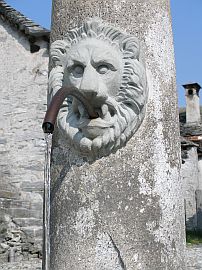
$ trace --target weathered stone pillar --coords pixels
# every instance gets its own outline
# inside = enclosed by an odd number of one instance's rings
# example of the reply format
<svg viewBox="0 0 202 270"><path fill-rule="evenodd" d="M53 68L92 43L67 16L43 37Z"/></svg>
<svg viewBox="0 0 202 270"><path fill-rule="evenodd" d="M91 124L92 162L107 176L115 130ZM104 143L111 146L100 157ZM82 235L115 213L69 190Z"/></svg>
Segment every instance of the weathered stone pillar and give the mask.
<svg viewBox="0 0 202 270"><path fill-rule="evenodd" d="M104 157L93 160L86 155L80 154L69 144L64 136L56 130L54 137L52 159L51 222L51 270L161 270L185 270L184 249L185 245L182 190L180 175L180 154L177 101L175 81L175 72L169 2L168 0L85 0L53 0L52 31L51 35L52 41L62 38L68 30L79 26L89 17L101 17L103 21L138 37L145 52L145 56L149 94L144 121L125 146ZM83 72L80 64L75 70L77 77Z"/></svg>

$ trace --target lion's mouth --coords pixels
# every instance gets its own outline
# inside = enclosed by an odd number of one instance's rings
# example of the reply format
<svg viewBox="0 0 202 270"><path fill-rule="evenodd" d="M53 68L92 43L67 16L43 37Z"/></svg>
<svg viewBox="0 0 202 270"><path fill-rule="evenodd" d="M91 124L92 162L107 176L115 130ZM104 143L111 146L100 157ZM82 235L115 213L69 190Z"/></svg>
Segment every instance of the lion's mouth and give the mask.
<svg viewBox="0 0 202 270"><path fill-rule="evenodd" d="M96 114L97 114L97 118L91 118L88 113L87 109L85 107L78 99L74 98L73 97L72 108L72 112L75 114L77 122L75 123L78 129L91 128L89 129L96 128L102 128L102 129L111 127L114 125L114 121L115 109L110 105L105 103L99 106L93 106L93 108Z"/></svg>

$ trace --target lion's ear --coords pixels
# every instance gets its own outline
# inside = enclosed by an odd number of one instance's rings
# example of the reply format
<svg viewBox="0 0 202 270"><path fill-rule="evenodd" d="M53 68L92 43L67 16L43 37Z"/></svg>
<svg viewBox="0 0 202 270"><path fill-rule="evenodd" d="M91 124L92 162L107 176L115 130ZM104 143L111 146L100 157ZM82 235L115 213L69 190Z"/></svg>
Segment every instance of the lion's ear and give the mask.
<svg viewBox="0 0 202 270"><path fill-rule="evenodd" d="M128 58L135 59L139 60L140 50L140 45L138 39L132 36L128 36L122 41L124 53L124 58Z"/></svg>
<svg viewBox="0 0 202 270"><path fill-rule="evenodd" d="M50 56L51 62L52 67L59 66L63 66L65 58L66 52L66 45L67 45L65 41L63 40L57 40L51 44L50 52Z"/></svg>

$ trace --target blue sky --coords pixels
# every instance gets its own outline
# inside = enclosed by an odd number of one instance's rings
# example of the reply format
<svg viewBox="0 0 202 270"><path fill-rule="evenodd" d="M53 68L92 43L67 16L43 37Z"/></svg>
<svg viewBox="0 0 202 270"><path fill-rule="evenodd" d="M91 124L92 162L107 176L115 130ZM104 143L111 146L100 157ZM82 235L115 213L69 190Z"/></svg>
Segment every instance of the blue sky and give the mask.
<svg viewBox="0 0 202 270"><path fill-rule="evenodd" d="M179 102L180 106L185 106L184 90L181 85L190 82L197 82L202 85L202 15L202 0L171 0L171 10L173 23L173 27L174 41L176 65L177 77L177 86L179 98ZM6 2L36 22L40 24L45 27L50 29L51 13L51 6L52 0L6 0ZM202 89L201 91L201 101L202 99Z"/></svg>

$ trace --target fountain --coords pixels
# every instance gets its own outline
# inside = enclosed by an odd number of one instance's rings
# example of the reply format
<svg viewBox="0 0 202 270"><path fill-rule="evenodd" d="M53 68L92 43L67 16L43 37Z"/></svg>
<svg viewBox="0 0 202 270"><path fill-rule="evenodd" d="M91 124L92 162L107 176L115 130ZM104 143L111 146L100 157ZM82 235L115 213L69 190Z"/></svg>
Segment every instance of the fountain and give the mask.
<svg viewBox="0 0 202 270"><path fill-rule="evenodd" d="M45 133L52 133L55 126L51 163L51 200L48 206L50 210L49 234L50 244L50 270L96 270L121 270L125 269L150 270L162 269L175 270L184 270L184 229L180 174L179 132L177 124L177 106L174 80L175 76L173 57L169 9L168 0L164 3L151 0L147 1L147 5L141 0L135 0L131 8L129 1L108 0L107 9L104 2L89 0L85 4L73 1L54 0L53 5L52 42L50 54L49 97L51 102L44 121L43 128ZM90 15L91 19L86 20Z"/></svg>

